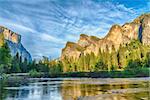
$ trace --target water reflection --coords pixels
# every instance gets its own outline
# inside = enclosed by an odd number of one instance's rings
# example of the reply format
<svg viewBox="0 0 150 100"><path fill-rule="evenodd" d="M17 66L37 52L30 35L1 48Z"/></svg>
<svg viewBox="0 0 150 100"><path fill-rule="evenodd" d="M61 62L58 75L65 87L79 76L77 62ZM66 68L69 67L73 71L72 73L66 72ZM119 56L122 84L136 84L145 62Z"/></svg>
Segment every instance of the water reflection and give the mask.
<svg viewBox="0 0 150 100"><path fill-rule="evenodd" d="M140 100L138 99L148 100L150 99L149 95L150 91L149 85L150 81L150 78L134 78L126 79L128 78L120 79L98 79L78 78L59 78L53 79L47 78L49 79L29 79L22 81L0 81L0 100Z"/></svg>

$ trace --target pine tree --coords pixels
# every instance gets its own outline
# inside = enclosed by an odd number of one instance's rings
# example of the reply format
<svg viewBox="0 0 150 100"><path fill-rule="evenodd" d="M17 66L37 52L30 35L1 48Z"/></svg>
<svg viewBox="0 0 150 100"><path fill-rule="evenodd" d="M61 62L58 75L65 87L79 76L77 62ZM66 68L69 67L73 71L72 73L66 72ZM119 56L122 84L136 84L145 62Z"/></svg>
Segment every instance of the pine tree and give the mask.
<svg viewBox="0 0 150 100"><path fill-rule="evenodd" d="M84 71L84 54L82 52L78 60L78 65L79 71Z"/></svg>
<svg viewBox="0 0 150 100"><path fill-rule="evenodd" d="M20 59L18 51L14 57L13 57L12 61L11 72L15 73L16 72L21 72L20 65Z"/></svg>
<svg viewBox="0 0 150 100"><path fill-rule="evenodd" d="M4 43L2 47L0 49L0 70L3 70L3 72L9 72L11 65L11 61L12 61L10 52L10 48L9 48L7 43Z"/></svg>
<svg viewBox="0 0 150 100"><path fill-rule="evenodd" d="M85 57L84 61L85 59L85 67L86 71L90 71L91 70L90 65L90 55L88 54L86 54Z"/></svg>
<svg viewBox="0 0 150 100"><path fill-rule="evenodd" d="M114 45L112 45L112 49L110 57L111 57L111 70L116 70L118 65L117 54L116 50L115 49Z"/></svg>
<svg viewBox="0 0 150 100"><path fill-rule="evenodd" d="M91 51L90 58L90 67L91 71L93 71L95 67L96 62L97 63L95 54L92 52Z"/></svg>
<svg viewBox="0 0 150 100"><path fill-rule="evenodd" d="M0 33L0 47L4 45L4 37L3 33Z"/></svg>

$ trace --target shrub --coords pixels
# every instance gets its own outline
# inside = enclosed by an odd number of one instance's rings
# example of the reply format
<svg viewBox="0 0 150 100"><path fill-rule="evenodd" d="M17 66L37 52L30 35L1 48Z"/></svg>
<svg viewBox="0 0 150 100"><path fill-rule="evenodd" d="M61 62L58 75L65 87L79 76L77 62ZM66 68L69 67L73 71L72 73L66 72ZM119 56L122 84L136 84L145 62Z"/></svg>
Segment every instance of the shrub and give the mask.
<svg viewBox="0 0 150 100"><path fill-rule="evenodd" d="M42 75L34 69L30 71L29 70L29 75L32 77L40 77Z"/></svg>

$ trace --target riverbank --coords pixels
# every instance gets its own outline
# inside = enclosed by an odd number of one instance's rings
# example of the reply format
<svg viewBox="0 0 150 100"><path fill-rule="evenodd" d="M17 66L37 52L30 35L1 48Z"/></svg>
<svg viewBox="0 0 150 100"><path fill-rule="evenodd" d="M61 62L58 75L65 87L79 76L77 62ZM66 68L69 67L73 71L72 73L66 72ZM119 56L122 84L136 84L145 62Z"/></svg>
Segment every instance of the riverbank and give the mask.
<svg viewBox="0 0 150 100"><path fill-rule="evenodd" d="M132 70L118 71L106 71L90 72L73 72L61 73L57 73L53 74L49 73L38 72L34 73L19 73L5 74L1 76L1 79L6 78L4 79L8 78L12 80L15 79L25 78L23 79L28 78L60 78L58 77L63 78L67 78L72 77L77 78L81 77L90 78L127 78L142 77L150 77L150 68L145 68L141 69Z"/></svg>
<svg viewBox="0 0 150 100"><path fill-rule="evenodd" d="M150 80L150 77L144 77L142 78L31 78L12 80L13 81L8 80L0 81L0 100L42 100L40 99L49 100L114 100L115 97L115 100L149 100L149 95L150 89L148 88Z"/></svg>
<svg viewBox="0 0 150 100"><path fill-rule="evenodd" d="M106 71L92 72L71 72L59 74L55 74L49 76L51 77L80 77L95 78L127 78L142 77L149 77L150 75L150 69L148 68L145 68L141 69L132 70L118 71Z"/></svg>

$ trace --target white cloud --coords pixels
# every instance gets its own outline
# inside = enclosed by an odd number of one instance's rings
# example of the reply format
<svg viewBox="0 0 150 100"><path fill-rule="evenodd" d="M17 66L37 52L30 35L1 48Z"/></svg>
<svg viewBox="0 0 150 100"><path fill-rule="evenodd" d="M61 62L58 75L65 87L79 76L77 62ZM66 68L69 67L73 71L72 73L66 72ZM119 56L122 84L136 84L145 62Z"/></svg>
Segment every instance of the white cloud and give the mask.
<svg viewBox="0 0 150 100"><path fill-rule="evenodd" d="M60 40L57 36L57 38L51 35L47 34L43 33L45 34L41 34L40 36L41 40L55 43L61 43L59 44L64 43L65 43L61 38Z"/></svg>
<svg viewBox="0 0 150 100"><path fill-rule="evenodd" d="M59 0L30 0L30 2L26 2L26 0L0 0L0 24L9 28L16 32L21 34L23 38L22 42L23 42L25 46L29 51L35 58L39 56L40 57L43 55L47 55L49 56L56 57L60 56L61 48L64 47L66 42L68 41L72 41L74 42L78 40L81 33L84 33L89 35L93 35L97 36L102 37L107 34L108 31L112 24L122 24L131 20L142 13L143 13L148 10L150 6L150 1L147 5L137 9L130 7L126 7L125 4L117 3L110 0L111 1L96 2L93 0L73 0L71 1L67 0L63 1Z"/></svg>

